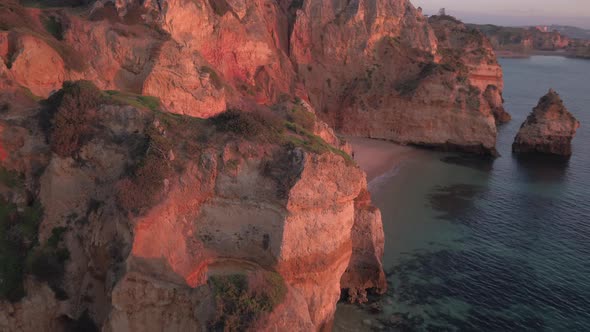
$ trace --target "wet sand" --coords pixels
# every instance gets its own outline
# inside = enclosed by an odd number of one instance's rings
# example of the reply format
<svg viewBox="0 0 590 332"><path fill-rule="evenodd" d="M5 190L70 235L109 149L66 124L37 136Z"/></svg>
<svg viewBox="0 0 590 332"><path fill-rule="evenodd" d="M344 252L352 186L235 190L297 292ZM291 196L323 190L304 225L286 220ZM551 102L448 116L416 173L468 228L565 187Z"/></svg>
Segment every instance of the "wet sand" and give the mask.
<svg viewBox="0 0 590 332"><path fill-rule="evenodd" d="M367 181L369 182L393 169L405 159L420 151L415 148L401 145L386 141L365 138L351 137L344 138L352 145L354 153L354 158L357 163L367 174Z"/></svg>

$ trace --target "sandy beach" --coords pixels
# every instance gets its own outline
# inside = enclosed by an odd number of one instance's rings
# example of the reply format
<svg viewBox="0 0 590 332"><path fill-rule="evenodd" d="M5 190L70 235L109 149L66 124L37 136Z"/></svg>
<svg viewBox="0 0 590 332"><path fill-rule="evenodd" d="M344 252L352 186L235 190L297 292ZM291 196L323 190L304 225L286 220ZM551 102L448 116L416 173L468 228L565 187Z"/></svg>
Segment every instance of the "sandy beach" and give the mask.
<svg viewBox="0 0 590 332"><path fill-rule="evenodd" d="M358 164L367 174L367 181L370 182L381 175L386 173L398 165L401 161L419 151L415 148L396 144L388 141L354 137L344 137L352 145L354 153L354 159Z"/></svg>

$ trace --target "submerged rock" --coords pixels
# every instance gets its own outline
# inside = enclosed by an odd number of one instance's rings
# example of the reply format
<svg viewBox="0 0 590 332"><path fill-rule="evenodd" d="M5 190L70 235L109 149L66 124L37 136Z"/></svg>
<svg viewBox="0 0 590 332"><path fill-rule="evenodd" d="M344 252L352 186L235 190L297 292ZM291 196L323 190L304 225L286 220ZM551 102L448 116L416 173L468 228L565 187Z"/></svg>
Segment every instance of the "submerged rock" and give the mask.
<svg viewBox="0 0 590 332"><path fill-rule="evenodd" d="M548 93L540 99L539 103L533 110L521 127L516 137L512 148L514 153L539 153L566 156L570 156L572 153L571 143L580 125L579 121L566 109L558 93L551 88Z"/></svg>

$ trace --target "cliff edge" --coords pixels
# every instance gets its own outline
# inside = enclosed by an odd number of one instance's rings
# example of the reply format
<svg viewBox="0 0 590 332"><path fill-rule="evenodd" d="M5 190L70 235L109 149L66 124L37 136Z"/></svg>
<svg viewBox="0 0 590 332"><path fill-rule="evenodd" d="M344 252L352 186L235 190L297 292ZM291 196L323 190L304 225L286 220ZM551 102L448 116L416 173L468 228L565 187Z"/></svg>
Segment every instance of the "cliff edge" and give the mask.
<svg viewBox="0 0 590 332"><path fill-rule="evenodd" d="M383 252L383 233L379 211L367 199L365 175L348 155L314 134L315 120L302 106L292 108L281 105L249 111L229 110L207 120L160 112L156 99L96 89L89 81L66 82L63 88L38 105L19 87L3 98L6 107L0 118L2 156L0 192L3 234L2 271L0 328L16 332L51 328L60 330L86 323L104 331L186 331L218 329L253 330L329 330L340 294L343 274L356 274L355 279L343 282L347 289L386 291L380 259Z"/></svg>
<svg viewBox="0 0 590 332"><path fill-rule="evenodd" d="M340 133L391 140L403 143L464 150L493 155L496 137L496 123L508 122L509 116L503 109L502 88L502 72L489 43L483 35L449 16L425 18L408 0L334 1L237 1L213 0L120 1L100 0L80 9L58 8L26 8L10 1L0 7L0 16L5 22L0 35L0 54L6 66L0 70L40 97L46 97L66 80L88 79L104 90L115 90L158 97L168 112L206 118L214 116L231 107L250 109L258 105L273 105L286 96L296 96L308 102L323 121Z"/></svg>

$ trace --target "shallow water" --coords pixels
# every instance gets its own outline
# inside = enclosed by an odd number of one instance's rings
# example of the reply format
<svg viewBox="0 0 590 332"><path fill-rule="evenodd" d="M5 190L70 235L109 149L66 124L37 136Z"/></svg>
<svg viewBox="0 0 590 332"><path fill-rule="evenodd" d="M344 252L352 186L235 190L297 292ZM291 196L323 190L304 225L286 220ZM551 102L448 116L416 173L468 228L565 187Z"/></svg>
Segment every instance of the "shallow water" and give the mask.
<svg viewBox="0 0 590 332"><path fill-rule="evenodd" d="M391 175L378 178L370 184L374 202L382 210L386 239L384 263L391 289L382 300L384 313L370 316L351 306L340 306L335 330L370 330L369 324L360 324L357 320L369 318L373 326L378 325L387 330L426 331L590 331L590 83L590 61L539 56L528 59L505 59L501 61L504 70L506 107L513 117L512 121L499 129L498 150L503 156L491 162L461 155L423 151L404 161ZM559 92L568 108L583 123L574 141L574 156L566 162L544 158L518 159L511 154L511 144L519 127L538 100L550 87Z"/></svg>

